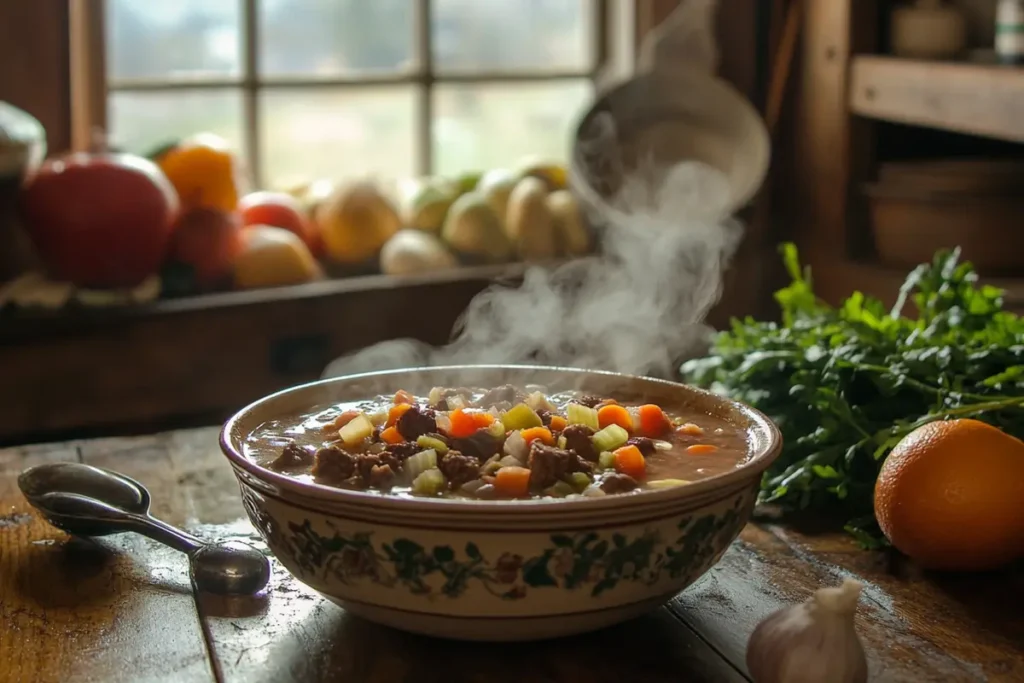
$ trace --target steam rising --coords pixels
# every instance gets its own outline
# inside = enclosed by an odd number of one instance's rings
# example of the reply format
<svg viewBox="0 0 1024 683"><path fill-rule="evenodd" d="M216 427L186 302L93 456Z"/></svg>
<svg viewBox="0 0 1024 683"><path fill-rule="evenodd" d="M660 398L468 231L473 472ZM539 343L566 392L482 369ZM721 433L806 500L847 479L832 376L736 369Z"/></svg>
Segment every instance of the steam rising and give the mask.
<svg viewBox="0 0 1024 683"><path fill-rule="evenodd" d="M643 163L642 170L630 174L617 194L591 218L605 224L599 254L555 267L532 266L519 287L495 285L475 296L456 327L451 344L435 348L412 339L389 340L333 361L324 372L325 378L374 370L458 364L523 363L607 370L630 374L671 377L680 359L692 353L706 338L705 316L720 297L722 274L741 237L742 227L735 220L714 220L728 200L728 185L722 173L699 162L686 162L664 169Z"/></svg>
<svg viewBox="0 0 1024 683"><path fill-rule="evenodd" d="M575 367L672 378L680 360L703 349L709 330L702 322L720 296L723 273L742 236L742 225L726 216L731 199L729 182L723 172L693 159L670 165L656 163L652 150L638 162L628 163L612 112L604 112L589 119L584 140L577 143L575 168L588 170L585 174L573 173L572 182L590 224L600 226L598 254L554 267L530 266L520 287L495 285L476 296L456 326L451 344L436 348L405 338L381 343L333 361L324 372L325 377L396 368L467 364L527 364ZM675 38L682 36L692 43L694 26L709 34L715 0L690 0L679 9ZM615 179L616 189L600 199L584 175Z"/></svg>

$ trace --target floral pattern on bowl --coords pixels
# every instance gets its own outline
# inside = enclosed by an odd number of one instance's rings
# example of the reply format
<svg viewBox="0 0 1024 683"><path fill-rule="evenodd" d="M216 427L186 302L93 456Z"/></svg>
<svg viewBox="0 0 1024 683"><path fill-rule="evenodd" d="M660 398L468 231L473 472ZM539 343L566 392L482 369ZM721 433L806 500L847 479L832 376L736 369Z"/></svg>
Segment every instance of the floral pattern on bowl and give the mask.
<svg viewBox="0 0 1024 683"><path fill-rule="evenodd" d="M496 543L492 534L467 535L467 540L434 542L439 531L412 528L372 527L310 512L264 496L250 488L243 488L243 503L252 521L274 553L296 577L317 589L329 591L343 601L346 594L365 595L368 587L405 594L391 597L400 602L423 597L431 601L462 598L468 594L475 598L475 611L492 614L495 607L479 600L521 601L529 597L548 601L550 591L569 592L583 610L591 601L628 583L648 592L666 586L678 592L715 563L747 521L753 504L753 490L744 491L722 503L632 529L576 530L566 532L522 534L530 552L505 549L511 539Z"/></svg>

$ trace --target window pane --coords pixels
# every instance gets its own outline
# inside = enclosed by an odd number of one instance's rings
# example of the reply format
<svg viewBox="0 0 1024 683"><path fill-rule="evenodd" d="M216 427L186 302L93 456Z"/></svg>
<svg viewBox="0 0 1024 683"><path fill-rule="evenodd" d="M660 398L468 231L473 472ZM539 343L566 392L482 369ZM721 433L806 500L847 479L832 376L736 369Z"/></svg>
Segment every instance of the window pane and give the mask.
<svg viewBox="0 0 1024 683"><path fill-rule="evenodd" d="M563 161L568 159L572 132L591 97L592 85L587 79L570 81L486 84L440 84L436 86L434 100L433 144L436 170L442 174L454 174L469 170L480 170L514 165L528 155Z"/></svg>
<svg viewBox="0 0 1024 683"><path fill-rule="evenodd" d="M592 64L591 49L593 39L592 14L594 0L432 0L433 59L438 70L464 71L570 70L587 70Z"/></svg>
<svg viewBox="0 0 1024 683"><path fill-rule="evenodd" d="M235 77L241 73L241 0L107 0L107 68L110 79L174 79Z"/></svg>
<svg viewBox="0 0 1024 683"><path fill-rule="evenodd" d="M411 86L391 87L359 87L326 91L322 89L302 90L293 88L265 91L261 97L260 133L263 177L269 187L284 188L320 178L337 179L369 175L390 179L407 176L415 171L416 94Z"/></svg>
<svg viewBox="0 0 1024 683"><path fill-rule="evenodd" d="M413 13L416 0L264 0L260 4L260 69L262 74L273 76L290 75L307 77L348 75L353 73L407 70L413 63Z"/></svg>
<svg viewBox="0 0 1024 683"><path fill-rule="evenodd" d="M179 138L199 133L213 133L223 138L241 155L244 137L243 113L240 92L235 90L177 89L163 92L114 92L110 94L108 110L109 128L112 144L134 153L145 154L159 146Z"/></svg>

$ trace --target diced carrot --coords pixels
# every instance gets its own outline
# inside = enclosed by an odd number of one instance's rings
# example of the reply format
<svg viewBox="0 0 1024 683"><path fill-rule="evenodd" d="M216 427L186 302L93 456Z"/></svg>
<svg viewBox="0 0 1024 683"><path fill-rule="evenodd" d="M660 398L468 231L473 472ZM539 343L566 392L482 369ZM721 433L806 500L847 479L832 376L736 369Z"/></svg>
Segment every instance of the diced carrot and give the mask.
<svg viewBox="0 0 1024 683"><path fill-rule="evenodd" d="M396 427L392 426L383 430L380 435L381 440L389 444L396 444L401 443L405 440Z"/></svg>
<svg viewBox="0 0 1024 683"><path fill-rule="evenodd" d="M614 465L617 472L628 475L636 479L642 478L645 474L645 459L638 447L633 445L629 445L620 448L614 451L615 460Z"/></svg>
<svg viewBox="0 0 1024 683"><path fill-rule="evenodd" d="M662 436L671 431L673 427L672 423L661 407L653 404L647 404L641 406L638 410L638 414L641 434L646 437L655 438Z"/></svg>
<svg viewBox="0 0 1024 683"><path fill-rule="evenodd" d="M528 494L529 487L529 483L531 471L527 468L512 466L500 468L495 475L493 485L498 493L506 497L522 497Z"/></svg>
<svg viewBox="0 0 1024 683"><path fill-rule="evenodd" d="M400 404L413 404L415 400L412 394L403 390L399 390L395 395L393 399L393 403L397 405Z"/></svg>
<svg viewBox="0 0 1024 683"><path fill-rule="evenodd" d="M625 407L615 404L611 404L603 407L598 410L598 419L599 425L602 429L612 424L616 424L624 429L628 432L634 432L633 419L629 412Z"/></svg>
<svg viewBox="0 0 1024 683"><path fill-rule="evenodd" d="M412 404L408 403L397 403L391 407L388 412L388 417L385 426L390 427L395 425L404 413L412 408Z"/></svg>
<svg viewBox="0 0 1024 683"><path fill-rule="evenodd" d="M701 436L704 434L704 430L698 425L691 423L685 423L677 429L677 433L688 436Z"/></svg>
<svg viewBox="0 0 1024 683"><path fill-rule="evenodd" d="M522 436L527 445L530 445L533 441L538 440L545 444L550 446L555 444L555 440L551 431L544 427L535 427L520 431Z"/></svg>
<svg viewBox="0 0 1024 683"><path fill-rule="evenodd" d="M495 419L494 415L488 412L470 412L478 429L485 429L494 423Z"/></svg>
<svg viewBox="0 0 1024 683"><path fill-rule="evenodd" d="M566 419L560 416L556 415L551 417L550 428L553 431L561 431L565 429L567 425Z"/></svg>
<svg viewBox="0 0 1024 683"><path fill-rule="evenodd" d="M494 416L489 413L478 411L474 411L463 409L458 409L451 412L449 416L451 423L450 435L456 438L464 438L470 436L479 429L489 427L494 421Z"/></svg>
<svg viewBox="0 0 1024 683"><path fill-rule="evenodd" d="M713 453L719 449L715 446L710 444L693 444L695 445L688 446L686 450L688 454L697 455L705 455Z"/></svg>
<svg viewBox="0 0 1024 683"><path fill-rule="evenodd" d="M361 414L359 410L346 410L339 415L331 422L324 426L324 431L338 431L356 417Z"/></svg>

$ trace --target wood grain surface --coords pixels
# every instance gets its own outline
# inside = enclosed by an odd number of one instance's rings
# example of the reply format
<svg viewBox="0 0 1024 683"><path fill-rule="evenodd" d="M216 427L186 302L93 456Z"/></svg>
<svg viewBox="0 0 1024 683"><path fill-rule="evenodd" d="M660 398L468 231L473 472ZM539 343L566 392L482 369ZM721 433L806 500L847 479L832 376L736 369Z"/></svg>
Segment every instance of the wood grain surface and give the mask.
<svg viewBox="0 0 1024 683"><path fill-rule="evenodd" d="M464 644L404 634L354 618L295 581L276 563L269 592L256 598L228 599L192 594L183 558L144 539L120 535L97 542L71 540L36 517L16 489L16 475L30 464L74 459L126 472L152 488L155 514L209 538L238 538L261 545L242 513L232 473L216 447L216 429L198 429L141 437L94 440L0 451L0 683L180 681L274 682L341 681L388 683L395 681L453 682L698 681L748 681L743 661L746 641L757 622L774 609L806 598L814 589L852 575L866 583L857 625L869 654L873 681L1024 681L1024 616L1012 605L1024 588L1024 574L929 577L893 555L862 551L843 535L803 533L773 520L750 525L717 567L668 605L643 618L598 633L544 643L508 645Z"/></svg>

